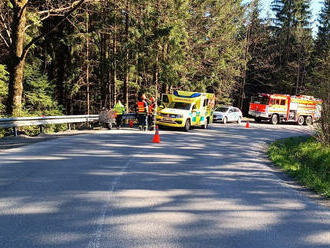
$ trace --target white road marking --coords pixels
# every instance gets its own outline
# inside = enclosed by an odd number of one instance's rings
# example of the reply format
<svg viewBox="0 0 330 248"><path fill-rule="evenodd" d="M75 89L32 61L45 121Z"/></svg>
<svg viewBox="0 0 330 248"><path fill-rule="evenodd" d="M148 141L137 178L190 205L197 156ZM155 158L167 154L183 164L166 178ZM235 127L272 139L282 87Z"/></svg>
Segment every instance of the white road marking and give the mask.
<svg viewBox="0 0 330 248"><path fill-rule="evenodd" d="M112 194L115 190L120 181L121 178L131 162L135 159L135 157L131 157L126 163L120 171L119 175L114 179L110 187L109 188L107 196L107 200L104 204L101 210L101 214L95 231L93 235L94 237L89 243L87 247L88 248L99 248L100 246L100 242L103 231L106 216L108 212L108 205L110 201L111 203Z"/></svg>

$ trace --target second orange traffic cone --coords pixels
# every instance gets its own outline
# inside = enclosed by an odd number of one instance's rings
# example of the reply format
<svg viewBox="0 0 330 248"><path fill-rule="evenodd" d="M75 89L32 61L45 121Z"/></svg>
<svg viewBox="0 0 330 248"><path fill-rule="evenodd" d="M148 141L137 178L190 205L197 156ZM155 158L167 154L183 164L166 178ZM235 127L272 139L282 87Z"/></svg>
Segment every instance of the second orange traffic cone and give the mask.
<svg viewBox="0 0 330 248"><path fill-rule="evenodd" d="M153 138L152 143L160 143L160 138L159 134L158 125L157 125L155 130L155 134Z"/></svg>
<svg viewBox="0 0 330 248"><path fill-rule="evenodd" d="M249 122L247 122L245 127L248 128L250 128L250 126Z"/></svg>

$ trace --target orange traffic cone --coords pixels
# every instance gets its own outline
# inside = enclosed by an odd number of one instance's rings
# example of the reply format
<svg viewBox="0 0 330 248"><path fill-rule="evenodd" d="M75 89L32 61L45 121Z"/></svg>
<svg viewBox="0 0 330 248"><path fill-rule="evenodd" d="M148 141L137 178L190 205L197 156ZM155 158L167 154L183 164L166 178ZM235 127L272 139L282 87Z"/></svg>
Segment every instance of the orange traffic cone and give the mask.
<svg viewBox="0 0 330 248"><path fill-rule="evenodd" d="M245 127L248 128L250 128L250 126L249 122L247 122Z"/></svg>
<svg viewBox="0 0 330 248"><path fill-rule="evenodd" d="M155 134L153 138L152 143L160 143L160 138L159 134L158 125L157 125L155 130Z"/></svg>
<svg viewBox="0 0 330 248"><path fill-rule="evenodd" d="M134 125L132 120L131 119L129 124L130 128L133 128L133 124Z"/></svg>

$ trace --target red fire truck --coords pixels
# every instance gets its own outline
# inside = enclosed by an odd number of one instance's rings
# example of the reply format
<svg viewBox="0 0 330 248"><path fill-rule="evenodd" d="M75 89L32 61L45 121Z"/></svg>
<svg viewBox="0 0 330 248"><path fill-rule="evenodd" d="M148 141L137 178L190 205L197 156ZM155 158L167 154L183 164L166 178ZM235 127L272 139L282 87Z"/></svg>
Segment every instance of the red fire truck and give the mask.
<svg viewBox="0 0 330 248"><path fill-rule="evenodd" d="M251 99L249 110L249 115L255 118L255 122L260 122L263 120L268 120L274 125L280 122L295 122L300 125L312 125L314 121L318 120L321 116L321 107L322 101L311 96L299 95L301 96L294 96L279 94L264 94L264 93L256 96Z"/></svg>

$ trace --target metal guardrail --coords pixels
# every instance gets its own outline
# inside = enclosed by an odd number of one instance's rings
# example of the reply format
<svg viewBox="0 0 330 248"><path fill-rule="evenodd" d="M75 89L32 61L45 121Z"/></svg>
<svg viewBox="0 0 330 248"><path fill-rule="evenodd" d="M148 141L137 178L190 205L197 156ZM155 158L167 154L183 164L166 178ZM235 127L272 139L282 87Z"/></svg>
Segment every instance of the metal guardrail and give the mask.
<svg viewBox="0 0 330 248"><path fill-rule="evenodd" d="M24 117L4 118L0 119L0 129L7 128L19 127L24 126L33 126L37 125L38 126L42 125L55 124L78 123L89 122L94 122L99 120L99 115L70 115L66 116L56 116L34 117Z"/></svg>
<svg viewBox="0 0 330 248"><path fill-rule="evenodd" d="M56 124L66 124L92 122L96 122L100 121L100 115L67 115L65 116L55 116L33 117L20 117L4 118L0 118L0 129L13 128L14 134L17 137L17 127L28 126L40 126L40 132L43 132L43 128L45 125ZM135 113L127 113L123 115L123 119L130 120L135 119L136 117Z"/></svg>
<svg viewBox="0 0 330 248"><path fill-rule="evenodd" d="M55 116L33 117L22 117L4 118L0 119L0 129L11 128L15 129L14 130L14 135L17 136L17 127L28 126L39 126L40 128L40 132L43 132L43 128L45 125L54 124L68 124L75 123L94 122L99 121L99 115L68 115L66 116Z"/></svg>

